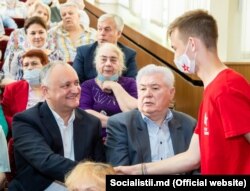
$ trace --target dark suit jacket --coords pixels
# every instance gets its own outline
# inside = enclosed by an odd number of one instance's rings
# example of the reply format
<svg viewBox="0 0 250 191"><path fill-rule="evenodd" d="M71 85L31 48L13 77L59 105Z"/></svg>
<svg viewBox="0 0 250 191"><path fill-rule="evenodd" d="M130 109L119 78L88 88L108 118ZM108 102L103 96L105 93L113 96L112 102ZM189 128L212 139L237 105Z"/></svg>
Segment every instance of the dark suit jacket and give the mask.
<svg viewBox="0 0 250 191"><path fill-rule="evenodd" d="M100 120L82 110L77 108L75 111L75 119L73 123L73 133L74 145L75 161L65 158L64 157L64 152L61 134L56 121L46 102L42 103L39 103L35 106L14 116L13 121L14 152L17 171L17 175L9 186L9 190L14 191L14 190L33 191L41 191L48 187L53 181L57 180L63 182L66 173L70 171L78 162L84 159L91 159L95 161L105 161L105 158L101 135L101 125Z"/></svg>
<svg viewBox="0 0 250 191"><path fill-rule="evenodd" d="M97 75L97 74L94 62L95 54L96 50L98 46L98 42L97 42L90 44L81 46L77 48L77 53L73 63L73 66L77 73L79 78L80 82L81 83L89 79L94 79ZM118 43L118 45L124 54L125 58L125 64L127 68L127 69L123 74L123 76L130 77L135 77L137 74L137 67L135 59L136 53L134 50L120 43Z"/></svg>
<svg viewBox="0 0 250 191"><path fill-rule="evenodd" d="M115 166L122 165L130 165L147 162L151 162L151 156L150 143L147 126L142 117L140 112L136 109L131 111L114 115L109 118L107 126L107 138L105 146L107 163L108 162ZM172 141L174 153L177 154L183 152L187 150L196 124L196 120L190 116L186 114L172 110L173 116L172 120L169 121L169 126L170 134Z"/></svg>
<svg viewBox="0 0 250 191"><path fill-rule="evenodd" d="M12 129L11 122L12 124L12 119L15 114L22 111L26 110L28 100L29 86L28 82L24 80L19 81L15 82L14 82L6 86L5 85L2 103L4 114L10 130Z"/></svg>

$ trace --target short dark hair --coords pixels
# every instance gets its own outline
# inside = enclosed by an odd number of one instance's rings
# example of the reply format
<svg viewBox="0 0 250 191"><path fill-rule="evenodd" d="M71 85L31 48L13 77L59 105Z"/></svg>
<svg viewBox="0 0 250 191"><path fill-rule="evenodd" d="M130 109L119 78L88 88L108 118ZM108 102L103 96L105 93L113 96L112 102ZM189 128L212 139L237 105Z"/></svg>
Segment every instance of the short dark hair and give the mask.
<svg viewBox="0 0 250 191"><path fill-rule="evenodd" d="M27 30L31 25L36 24L41 25L47 32L47 25L44 20L40 17L36 16L32 16L34 17L27 18L25 21L24 26L25 33L27 34Z"/></svg>

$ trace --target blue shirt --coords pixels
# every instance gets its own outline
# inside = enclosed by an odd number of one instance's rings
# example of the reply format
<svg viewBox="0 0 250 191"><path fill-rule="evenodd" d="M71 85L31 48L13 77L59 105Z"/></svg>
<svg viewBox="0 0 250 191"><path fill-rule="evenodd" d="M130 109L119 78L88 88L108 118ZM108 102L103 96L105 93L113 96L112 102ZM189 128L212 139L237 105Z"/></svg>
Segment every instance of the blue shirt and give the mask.
<svg viewBox="0 0 250 191"><path fill-rule="evenodd" d="M174 156L174 152L171 138L169 128L168 123L173 117L173 115L171 111L169 110L166 117L163 122L161 126L159 126L153 121L150 118L146 117L143 113L142 116L143 120L146 122L148 130L150 143L151 155L152 162L161 160Z"/></svg>

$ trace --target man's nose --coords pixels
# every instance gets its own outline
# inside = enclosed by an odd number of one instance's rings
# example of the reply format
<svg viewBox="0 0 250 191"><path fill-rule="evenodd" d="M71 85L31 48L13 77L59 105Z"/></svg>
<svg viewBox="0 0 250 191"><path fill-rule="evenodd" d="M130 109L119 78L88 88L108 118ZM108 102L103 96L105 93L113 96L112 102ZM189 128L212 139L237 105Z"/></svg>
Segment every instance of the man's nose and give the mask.
<svg viewBox="0 0 250 191"><path fill-rule="evenodd" d="M79 85L72 85L71 89L72 93L79 93L81 88L80 87Z"/></svg>
<svg viewBox="0 0 250 191"><path fill-rule="evenodd" d="M152 95L152 91L148 88L147 90L146 88L145 94L147 97L151 97Z"/></svg>

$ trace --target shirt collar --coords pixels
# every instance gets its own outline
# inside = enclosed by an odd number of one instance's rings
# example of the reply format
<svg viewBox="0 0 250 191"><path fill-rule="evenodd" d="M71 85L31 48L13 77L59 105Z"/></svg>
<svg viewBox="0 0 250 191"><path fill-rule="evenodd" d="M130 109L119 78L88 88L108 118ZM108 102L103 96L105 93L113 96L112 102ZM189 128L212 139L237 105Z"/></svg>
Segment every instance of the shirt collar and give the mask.
<svg viewBox="0 0 250 191"><path fill-rule="evenodd" d="M54 116L56 121L60 122L61 124L65 124L63 119L49 106L49 107L52 112L53 116ZM68 124L74 123L73 122L75 118L75 110L73 110L71 115L68 121Z"/></svg>
<svg viewBox="0 0 250 191"><path fill-rule="evenodd" d="M163 122L163 123L167 123L173 118L173 114L169 108L166 116ZM141 114L144 121L145 122L148 124L151 123L155 124L155 122L146 116L142 113Z"/></svg>

